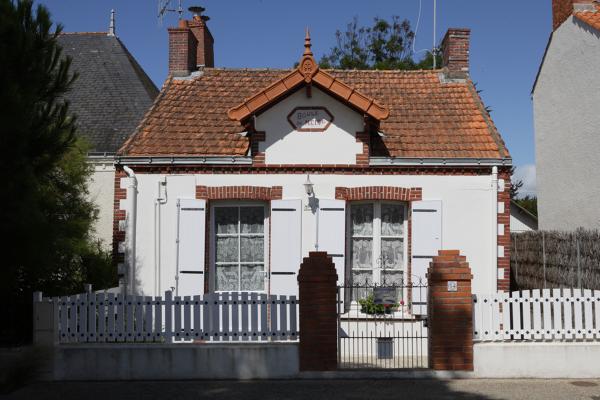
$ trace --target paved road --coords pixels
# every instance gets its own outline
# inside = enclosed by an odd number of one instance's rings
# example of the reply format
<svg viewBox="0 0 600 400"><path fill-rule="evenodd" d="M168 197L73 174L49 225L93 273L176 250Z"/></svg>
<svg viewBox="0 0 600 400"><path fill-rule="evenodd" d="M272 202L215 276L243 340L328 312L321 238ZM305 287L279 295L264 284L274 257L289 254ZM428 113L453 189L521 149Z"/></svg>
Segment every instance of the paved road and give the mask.
<svg viewBox="0 0 600 400"><path fill-rule="evenodd" d="M600 400L600 380L455 380L451 381L433 380L303 380L298 381L247 381L243 382L227 381L133 382L85 382L35 383L4 396L0 395L0 399L114 400L127 399L179 399L284 400L307 399L311 400L348 399L407 399L411 400L430 399L466 399L470 400L507 399L535 400L539 399Z"/></svg>

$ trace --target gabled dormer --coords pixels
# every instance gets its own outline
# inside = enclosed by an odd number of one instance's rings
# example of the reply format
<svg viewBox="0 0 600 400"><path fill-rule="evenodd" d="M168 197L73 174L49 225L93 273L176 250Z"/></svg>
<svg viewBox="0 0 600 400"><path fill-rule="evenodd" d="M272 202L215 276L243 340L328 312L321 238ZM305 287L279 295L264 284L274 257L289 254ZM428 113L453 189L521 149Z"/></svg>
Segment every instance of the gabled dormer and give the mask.
<svg viewBox="0 0 600 400"><path fill-rule="evenodd" d="M310 35L307 29L305 40L304 52L297 67L289 73L245 100L228 111L229 118L247 127L247 132L251 141L251 152L255 165L346 165L368 165L370 135L376 134L379 122L389 117L389 110L374 99L364 94L318 67L312 52Z"/></svg>

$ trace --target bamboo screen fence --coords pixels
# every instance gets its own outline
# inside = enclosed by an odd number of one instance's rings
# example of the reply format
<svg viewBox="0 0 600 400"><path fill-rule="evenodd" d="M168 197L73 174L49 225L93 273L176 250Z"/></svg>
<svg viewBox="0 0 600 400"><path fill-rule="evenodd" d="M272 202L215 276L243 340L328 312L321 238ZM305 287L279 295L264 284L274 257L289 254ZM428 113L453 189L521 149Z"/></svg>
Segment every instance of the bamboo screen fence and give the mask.
<svg viewBox="0 0 600 400"><path fill-rule="evenodd" d="M511 234L511 280L518 290L568 287L600 290L600 231L596 230L592 231L580 229L572 232L546 231L534 231Z"/></svg>

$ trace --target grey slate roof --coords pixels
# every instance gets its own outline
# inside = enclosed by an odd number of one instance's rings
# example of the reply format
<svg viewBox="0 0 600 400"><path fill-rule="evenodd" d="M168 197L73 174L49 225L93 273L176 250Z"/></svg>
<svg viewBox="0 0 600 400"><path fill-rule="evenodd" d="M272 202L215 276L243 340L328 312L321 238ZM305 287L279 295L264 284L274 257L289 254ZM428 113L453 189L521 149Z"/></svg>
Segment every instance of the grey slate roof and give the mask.
<svg viewBox="0 0 600 400"><path fill-rule="evenodd" d="M78 132L88 139L92 147L89 153L115 153L133 132L159 92L157 88L118 38L104 33L89 33L70 33L61 35L58 40L64 55L72 56L72 70L79 72L79 78L75 81L71 90L66 96L70 103L70 111L77 116Z"/></svg>

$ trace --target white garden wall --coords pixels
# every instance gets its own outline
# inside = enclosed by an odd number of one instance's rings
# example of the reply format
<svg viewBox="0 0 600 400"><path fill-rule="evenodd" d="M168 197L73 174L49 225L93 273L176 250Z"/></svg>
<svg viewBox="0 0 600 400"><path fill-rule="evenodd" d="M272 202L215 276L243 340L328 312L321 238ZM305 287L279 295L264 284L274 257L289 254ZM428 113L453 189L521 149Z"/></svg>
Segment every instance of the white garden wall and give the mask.
<svg viewBox="0 0 600 400"><path fill-rule="evenodd" d="M303 184L306 180L306 174L271 174L249 175L220 174L174 175L146 174L138 173L136 259L136 281L137 293L145 295L156 295L175 286L176 244L176 203L178 198L194 198L196 185L217 186L283 186L283 199L301 199L304 207L302 214L302 251L304 256L315 249L315 214L307 207L308 201ZM423 200L442 200L442 249L459 249L467 258L474 274L473 293L490 293L496 291L496 262L494 257L496 249L496 221L493 217L497 211L497 203L489 175L472 176L414 175L356 175L327 174L311 176L316 197L320 199L334 199L336 186L350 187L373 186L422 187ZM166 183L159 196L165 199L164 204L155 204L159 194L159 185L161 181Z"/></svg>
<svg viewBox="0 0 600 400"><path fill-rule="evenodd" d="M259 379L290 378L298 375L298 343L283 344L277 343L269 343L260 345L248 344L205 345L129 344L117 344L63 345L55 347L52 371L49 378L55 380L169 380L192 379Z"/></svg>
<svg viewBox="0 0 600 400"><path fill-rule="evenodd" d="M600 378L600 342L562 342L540 343L509 343L478 343L474 345L474 377L481 378L569 378L573 379Z"/></svg>

